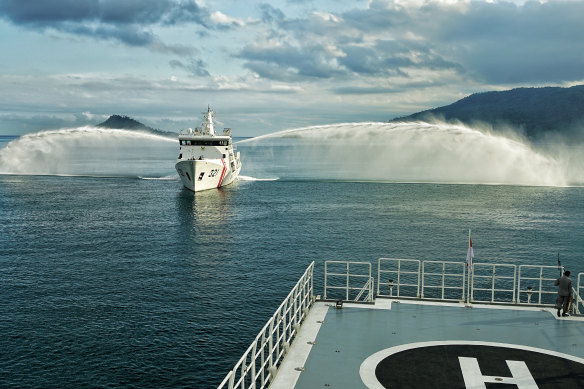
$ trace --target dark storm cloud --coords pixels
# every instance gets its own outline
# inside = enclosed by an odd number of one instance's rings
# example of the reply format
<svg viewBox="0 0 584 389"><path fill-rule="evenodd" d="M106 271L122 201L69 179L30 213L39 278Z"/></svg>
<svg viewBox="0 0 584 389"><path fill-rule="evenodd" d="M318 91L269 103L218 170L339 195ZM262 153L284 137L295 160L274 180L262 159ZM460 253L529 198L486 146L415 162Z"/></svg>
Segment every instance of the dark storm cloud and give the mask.
<svg viewBox="0 0 584 389"><path fill-rule="evenodd" d="M261 76L280 80L299 75L330 79L336 75L385 76L399 75L406 78L414 71L450 71L462 77L489 83L557 83L584 79L584 23L580 20L584 12L584 2L562 1L530 2L520 5L508 2L473 2L454 4L427 1L423 6L404 5L389 1L372 0L367 9L357 9L324 17L316 12L302 19L288 18L281 10L265 4L260 7L262 20L271 27L269 44L262 45L257 42L242 49L236 56L247 61L246 66Z"/></svg>
<svg viewBox="0 0 584 389"><path fill-rule="evenodd" d="M80 21L94 19L99 13L99 4L98 0L69 0L37 1L33 2L17 0L0 0L0 16L17 24L44 26L56 23L71 21Z"/></svg>
<svg viewBox="0 0 584 389"><path fill-rule="evenodd" d="M0 17L10 21L14 24L41 31L49 29L71 34L91 37L97 39L118 41L130 46L149 47L157 51L172 53L178 55L188 55L192 54L192 49L176 45L169 45L162 43L150 29L153 25L172 25L182 23L193 23L209 29L207 22L209 15L209 11L199 6L192 0L177 1L173 0L58 0L29 2L20 0L0 0Z"/></svg>
<svg viewBox="0 0 584 389"><path fill-rule="evenodd" d="M172 24L192 22L204 25L204 21L208 16L208 11L191 0L178 1L174 0L58 0L44 1L0 0L0 15L16 24L50 26L61 22L78 23L93 21L109 24Z"/></svg>

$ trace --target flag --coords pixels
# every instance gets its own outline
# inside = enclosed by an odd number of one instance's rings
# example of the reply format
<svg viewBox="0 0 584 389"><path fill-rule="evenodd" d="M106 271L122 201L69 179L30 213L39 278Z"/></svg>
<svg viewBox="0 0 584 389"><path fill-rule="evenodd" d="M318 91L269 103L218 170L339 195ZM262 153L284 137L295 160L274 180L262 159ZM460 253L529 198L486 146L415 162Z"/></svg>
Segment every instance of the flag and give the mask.
<svg viewBox="0 0 584 389"><path fill-rule="evenodd" d="M471 234L471 230L469 230L469 245L466 258L466 266L469 267L470 270L472 270L473 266L474 251L473 250Z"/></svg>

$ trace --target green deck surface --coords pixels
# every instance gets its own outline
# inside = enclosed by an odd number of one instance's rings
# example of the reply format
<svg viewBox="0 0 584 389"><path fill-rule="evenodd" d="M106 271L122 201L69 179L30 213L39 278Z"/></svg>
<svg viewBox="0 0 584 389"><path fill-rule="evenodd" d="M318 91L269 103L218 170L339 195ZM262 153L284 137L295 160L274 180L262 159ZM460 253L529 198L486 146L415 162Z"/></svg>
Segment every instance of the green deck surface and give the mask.
<svg viewBox="0 0 584 389"><path fill-rule="evenodd" d="M391 309L380 309L372 306L347 304L341 309L337 309L330 303L318 302L316 307L325 303L326 315L323 322L316 324L318 332L299 376L295 388L305 389L324 388L366 388L359 374L361 364L374 353L392 347L411 343L445 341L483 341L535 347L584 358L584 322L574 318L558 319L553 314L553 310L533 310L475 306L471 308L460 305L420 304L413 302L391 303ZM287 387L281 381L277 387ZM309 316L306 321L316 321ZM288 382L289 388L294 383Z"/></svg>

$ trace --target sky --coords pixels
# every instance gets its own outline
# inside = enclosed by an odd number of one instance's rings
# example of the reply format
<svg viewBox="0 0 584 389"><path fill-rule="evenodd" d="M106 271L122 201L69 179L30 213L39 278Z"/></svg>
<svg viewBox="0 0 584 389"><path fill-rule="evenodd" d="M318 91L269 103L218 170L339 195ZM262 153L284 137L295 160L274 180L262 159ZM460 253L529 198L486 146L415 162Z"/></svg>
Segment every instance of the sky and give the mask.
<svg viewBox="0 0 584 389"><path fill-rule="evenodd" d="M157 129L176 132L184 128L198 126L208 105L216 111L220 126L232 128L234 136L256 136L299 127L336 123L382 121L449 104L473 93L524 87L584 85L584 1L565 0L527 1L284 0L261 1L235 0L0 0L0 135L15 135L43 130L98 124L113 114L127 115Z"/></svg>

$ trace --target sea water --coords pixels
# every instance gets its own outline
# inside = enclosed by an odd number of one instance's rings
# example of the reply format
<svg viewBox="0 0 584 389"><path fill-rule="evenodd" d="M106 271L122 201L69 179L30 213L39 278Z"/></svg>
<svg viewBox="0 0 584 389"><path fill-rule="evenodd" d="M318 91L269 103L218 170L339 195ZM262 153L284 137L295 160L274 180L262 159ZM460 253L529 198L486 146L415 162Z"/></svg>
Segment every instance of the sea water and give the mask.
<svg viewBox="0 0 584 389"><path fill-rule="evenodd" d="M0 387L165 387L216 388L312 261L316 263L315 291L322 294L322 274L325 260L376 261L379 257L464 261L471 228L476 262L549 265L556 266L558 258L574 274L584 271L584 191L573 163L568 168L558 153L545 154L527 144L509 139L479 141L492 135L452 129L440 140L426 138L423 131L388 136L379 125L313 128L237 143L243 161L242 180L224 188L194 194L183 188L173 169L179 142L145 134L114 132L95 133L89 128L62 130L16 138L0 138L0 317ZM490 152L465 152L473 144ZM580 163L572 150L571 160ZM399 148L388 141L402 142ZM474 174L465 174L464 165Z"/></svg>

